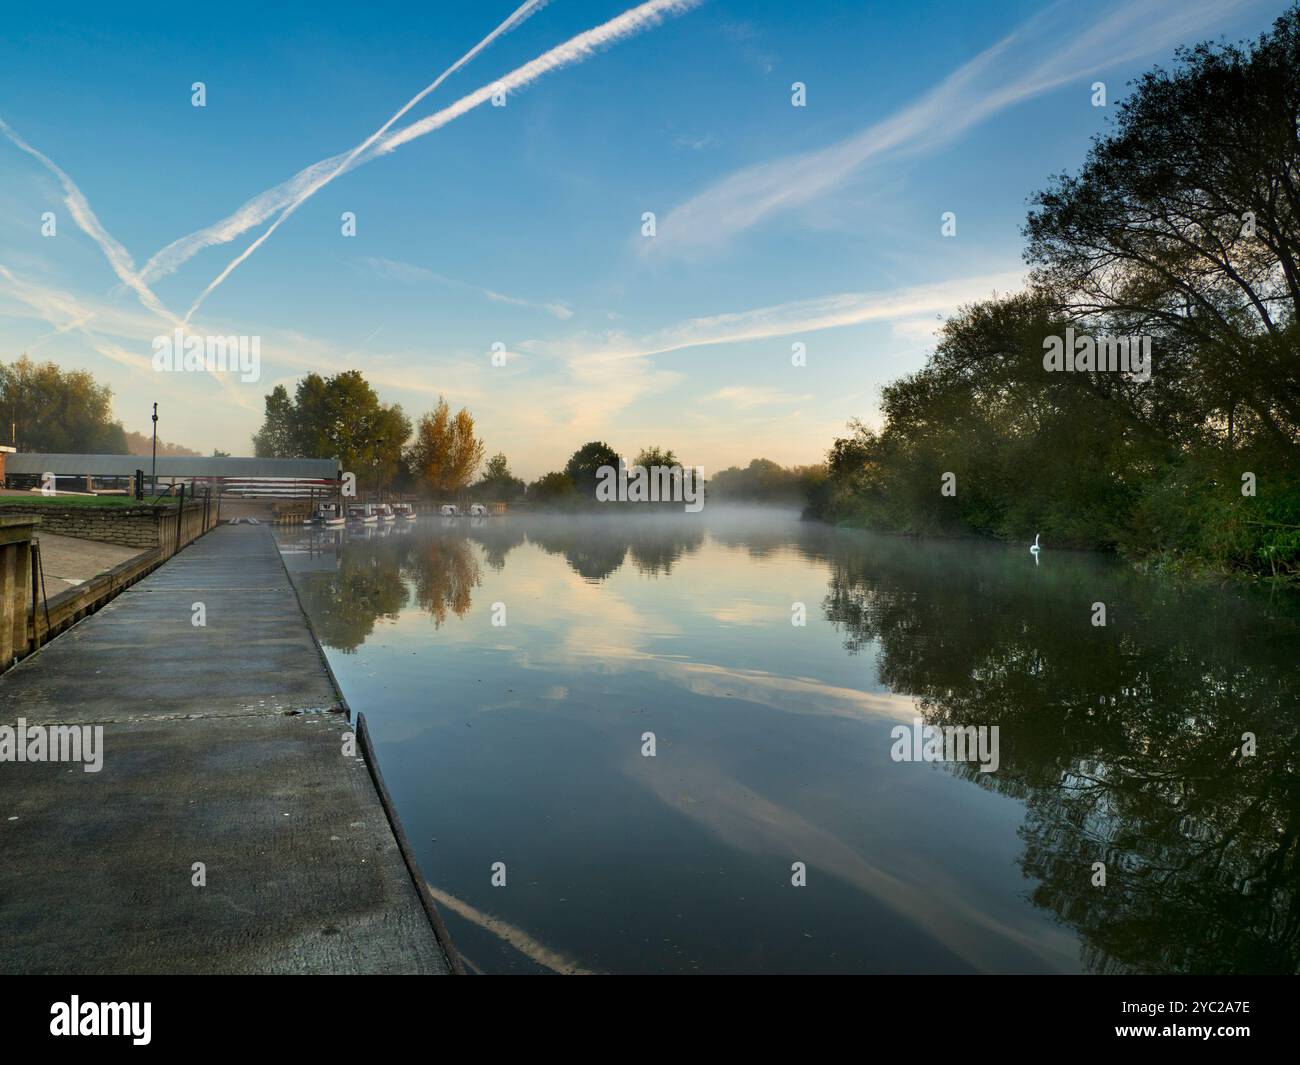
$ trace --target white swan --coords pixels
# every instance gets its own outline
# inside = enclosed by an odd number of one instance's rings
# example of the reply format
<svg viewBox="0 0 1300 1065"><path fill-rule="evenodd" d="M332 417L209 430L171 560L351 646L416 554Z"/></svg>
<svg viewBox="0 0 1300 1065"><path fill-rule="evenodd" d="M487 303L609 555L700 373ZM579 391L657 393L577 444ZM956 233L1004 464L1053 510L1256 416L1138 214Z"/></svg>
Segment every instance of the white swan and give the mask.
<svg viewBox="0 0 1300 1065"><path fill-rule="evenodd" d="M1039 555L1041 549L1039 545L1039 534L1036 532L1034 544L1030 548L1030 553L1034 556L1036 564L1039 562Z"/></svg>

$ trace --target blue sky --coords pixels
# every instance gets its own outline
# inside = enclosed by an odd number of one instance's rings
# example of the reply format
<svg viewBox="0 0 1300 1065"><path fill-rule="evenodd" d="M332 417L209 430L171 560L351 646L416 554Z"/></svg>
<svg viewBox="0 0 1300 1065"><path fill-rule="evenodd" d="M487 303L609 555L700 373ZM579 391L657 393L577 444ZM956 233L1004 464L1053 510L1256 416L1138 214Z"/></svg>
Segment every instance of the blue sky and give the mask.
<svg viewBox="0 0 1300 1065"><path fill-rule="evenodd" d="M1278 0L1155 0L1113 3L872 3L554 0L527 11L339 172L341 164L401 107L506 21L525 0L477 0L474 4L134 5L127 15L83 4L9 9L0 58L0 222L0 360L29 355L88 370L113 387L115 412L129 430L148 431L150 403L160 402L160 436L193 447L249 454L267 390L308 373L358 369L414 419L443 396L472 410L490 452L503 450L525 478L559 466L585 440L601 437L628 455L656 443L711 471L761 455L788 463L816 462L850 417L876 420L880 385L923 364L937 320L965 302L1019 286L1026 198L1053 173L1075 168L1133 76L1170 58L1177 42L1255 36L1283 9ZM204 290L304 192L311 194L189 314L190 332L261 337L261 379L153 370L151 340L184 319ZM508 83L505 107L461 100ZM532 80L527 65L555 48L553 69ZM1092 107L1092 82L1105 81L1110 107ZM956 237L939 235L943 212L957 214ZM806 84L807 107L791 106L793 82ZM355 212L357 235L341 235L342 212ZM193 82L205 82L206 107L191 106ZM58 233L43 237L40 216L54 211ZM791 344L805 344L807 365L791 365ZM641 235L645 211L656 213L656 236ZM449 108L427 133L411 127ZM505 366L492 365L494 343L506 347ZM594 30L588 49L566 43Z"/></svg>

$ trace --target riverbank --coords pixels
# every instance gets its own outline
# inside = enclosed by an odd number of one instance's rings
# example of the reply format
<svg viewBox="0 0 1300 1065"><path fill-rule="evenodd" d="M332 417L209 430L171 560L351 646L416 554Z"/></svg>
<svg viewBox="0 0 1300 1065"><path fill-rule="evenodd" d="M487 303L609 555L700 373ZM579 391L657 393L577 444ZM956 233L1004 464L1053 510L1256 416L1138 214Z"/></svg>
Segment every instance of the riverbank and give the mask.
<svg viewBox="0 0 1300 1065"><path fill-rule="evenodd" d="M89 744L100 729L99 771L79 762L19 761L0 741L0 793L0 972L17 973L446 973L452 968L415 885L362 747L350 748L351 725L266 527L221 526L0 678L0 727L76 731Z"/></svg>
<svg viewBox="0 0 1300 1065"><path fill-rule="evenodd" d="M1088 554L1114 559L1127 565L1135 572L1203 584L1228 582L1245 586L1274 587L1300 593L1300 574L1281 572L1266 574L1214 562L1172 549L1142 554L1120 549L1046 543L1042 551ZM839 530L857 532L909 541L948 543L971 543L1028 547L1033 541L970 531L920 531L902 530L866 523L859 519L844 518L837 520L823 518L804 509L803 520Z"/></svg>

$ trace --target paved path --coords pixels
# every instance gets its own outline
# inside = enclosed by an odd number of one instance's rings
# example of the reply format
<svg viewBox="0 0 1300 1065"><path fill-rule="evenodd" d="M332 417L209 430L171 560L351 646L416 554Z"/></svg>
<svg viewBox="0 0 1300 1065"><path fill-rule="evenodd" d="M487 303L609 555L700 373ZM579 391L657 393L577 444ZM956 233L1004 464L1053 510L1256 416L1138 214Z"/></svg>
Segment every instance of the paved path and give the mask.
<svg viewBox="0 0 1300 1065"><path fill-rule="evenodd" d="M0 973L436 973L448 970L363 760L341 754L348 723L266 526L221 526L0 678L0 725L103 725L103 769L88 774L81 764L0 761ZM206 864L206 887L192 885L195 862ZM191 624L196 601L206 607L206 628Z"/></svg>
<svg viewBox="0 0 1300 1065"><path fill-rule="evenodd" d="M143 549L99 542L43 532L37 527L45 584L45 593L51 598L58 594L143 553Z"/></svg>

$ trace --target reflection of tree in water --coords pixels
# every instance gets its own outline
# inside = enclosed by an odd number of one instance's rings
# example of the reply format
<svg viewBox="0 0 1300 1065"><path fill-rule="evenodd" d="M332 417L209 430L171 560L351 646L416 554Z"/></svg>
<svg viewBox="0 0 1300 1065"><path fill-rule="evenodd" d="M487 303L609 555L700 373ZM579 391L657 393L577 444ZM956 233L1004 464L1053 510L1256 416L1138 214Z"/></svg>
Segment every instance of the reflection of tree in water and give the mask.
<svg viewBox="0 0 1300 1065"><path fill-rule="evenodd" d="M698 550L704 539L703 527L678 515L666 516L649 514L637 521L618 517L575 520L539 518L527 524L528 540L551 554L560 554L579 575L590 581L601 581L618 570L629 556L639 572L651 576L670 573L672 567L686 552Z"/></svg>
<svg viewBox="0 0 1300 1065"><path fill-rule="evenodd" d="M368 543L343 543L337 554L337 565L334 571L304 573L298 577L299 592L316 631L324 644L348 653L354 652L372 633L377 618L384 616L395 619L407 602L407 589L402 579L400 551L378 549Z"/></svg>
<svg viewBox="0 0 1300 1065"><path fill-rule="evenodd" d="M1236 597L1147 582L1127 572L1060 555L1037 570L1026 558L952 545L847 539L835 556L825 609L851 651L877 646L881 679L896 691L918 696L928 725L1000 726L1001 768L984 775L972 764L952 764L953 772L1026 801L1022 871L1037 882L1029 897L1078 931L1087 967L1106 972L1295 972L1300 961L1300 778L1297 774L1299 682L1295 665L1297 617L1288 607L1275 617ZM1106 602L1108 625L1094 629L1089 618L1094 601ZM1239 756L1244 732L1258 736L1258 755ZM1106 862L1107 886L1092 887L1092 862Z"/></svg>
<svg viewBox="0 0 1300 1065"><path fill-rule="evenodd" d="M650 522L629 531L629 553L632 563L639 572L646 576L670 575L673 566L686 554L698 551L704 541L703 528L697 524L681 524L682 519L670 518Z"/></svg>
<svg viewBox="0 0 1300 1065"><path fill-rule="evenodd" d="M452 533L445 535L412 541L406 559L406 574L414 583L414 599L433 619L437 628L443 624L449 612L462 618L471 606L471 591L480 584L480 572L474 546L463 535Z"/></svg>
<svg viewBox="0 0 1300 1065"><path fill-rule="evenodd" d="M752 516L740 513L733 520L717 519L710 524L709 533L712 540L734 550L743 550L751 559L764 559L776 556L784 552L793 552L810 559L824 559L837 535L833 527L817 522L793 524L788 520L783 521L763 520L763 512L759 511Z"/></svg>
<svg viewBox="0 0 1300 1065"><path fill-rule="evenodd" d="M575 572L589 581L601 581L617 570L623 563L627 550L626 542L613 537L602 523L553 522L541 521L529 525L528 540L551 554L563 555Z"/></svg>
<svg viewBox="0 0 1300 1065"><path fill-rule="evenodd" d="M488 518L480 525L472 525L468 527L468 536L482 547L485 562L490 569L499 572L504 569L506 557L510 551L526 542L526 537L518 522L495 520Z"/></svg>

